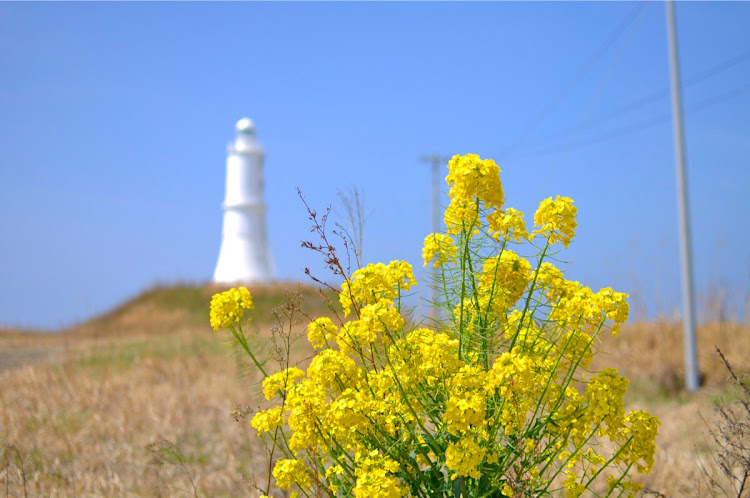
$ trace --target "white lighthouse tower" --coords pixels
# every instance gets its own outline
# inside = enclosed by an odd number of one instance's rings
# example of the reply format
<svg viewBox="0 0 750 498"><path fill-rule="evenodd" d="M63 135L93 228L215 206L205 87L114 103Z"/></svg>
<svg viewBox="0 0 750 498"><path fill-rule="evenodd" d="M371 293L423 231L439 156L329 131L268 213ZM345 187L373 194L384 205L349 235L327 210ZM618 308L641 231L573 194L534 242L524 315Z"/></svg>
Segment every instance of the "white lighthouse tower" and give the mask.
<svg viewBox="0 0 750 498"><path fill-rule="evenodd" d="M215 283L266 282L273 280L272 262L268 247L265 214L266 208L263 199L263 168L264 150L257 140L255 126L249 118L242 118L236 124L236 139L227 149L225 200L222 206L224 212L221 248L213 279Z"/></svg>

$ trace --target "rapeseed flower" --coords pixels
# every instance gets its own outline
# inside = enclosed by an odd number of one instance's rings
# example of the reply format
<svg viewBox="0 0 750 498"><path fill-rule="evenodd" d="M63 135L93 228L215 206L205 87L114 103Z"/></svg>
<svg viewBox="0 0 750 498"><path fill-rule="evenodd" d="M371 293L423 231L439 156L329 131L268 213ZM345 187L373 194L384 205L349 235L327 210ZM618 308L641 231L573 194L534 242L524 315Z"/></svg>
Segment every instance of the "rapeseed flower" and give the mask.
<svg viewBox="0 0 750 498"><path fill-rule="evenodd" d="M338 496L401 497L416 489L426 496L452 495L457 488L472 496L536 496L564 492L566 496L581 496L592 482L605 481L614 495L634 493L639 487L630 473L648 473L654 465L659 419L644 411L625 412L624 400L629 382L612 368L589 373L600 332L610 326L615 336L628 316L628 295L607 287L596 292L579 282L566 279L562 270L548 262L547 246L561 242L566 249L576 233L576 210L571 199L560 196L543 201L535 215L533 237L543 236L545 244L532 244L521 212L504 206L505 198L497 164L472 154L451 158L447 180L451 202L444 214L448 232L427 235L422 252L424 264L440 267L443 319L427 320L402 312L402 293L417 285L411 266L402 260L368 265L345 277L338 298L347 320L322 317L310 321L306 337L316 351L305 371L289 365L272 375L264 375L263 393L272 406L255 414L250 425L267 440L277 461L272 473L279 488L310 495L326 489ZM248 323L243 314L253 306L249 292L242 288L215 295L211 305L211 326L236 331ZM521 257L531 251L510 251L509 245L531 247L536 256Z"/></svg>
<svg viewBox="0 0 750 498"><path fill-rule="evenodd" d="M445 451L445 464L448 469L452 471L451 480L462 477L480 478L481 474L477 468L481 463L487 451L485 448L481 448L471 437L465 437L454 443L449 444Z"/></svg>
<svg viewBox="0 0 750 498"><path fill-rule="evenodd" d="M240 324L246 311L254 308L251 295L247 288L243 287L239 287L220 293L215 294L212 298L210 308L210 323L213 329L217 331L228 328L236 324Z"/></svg>
<svg viewBox="0 0 750 498"><path fill-rule="evenodd" d="M535 214L534 219L535 225L540 228L536 230L531 235L542 235L549 240L549 244L554 244L560 240L567 249L575 234L575 230L577 226L575 219L577 213L577 209L573 204L572 198L557 196L555 199L549 198L541 202L538 209Z"/></svg>
<svg viewBox="0 0 750 498"><path fill-rule="evenodd" d="M494 239L499 241L504 240L513 240L517 242L521 242L530 238L526 228L523 213L513 208L508 208L504 210L497 210L489 214L487 217L489 228L489 232Z"/></svg>
<svg viewBox="0 0 750 498"><path fill-rule="evenodd" d="M295 484L304 489L310 488L310 477L307 468L303 462L297 459L283 459L276 462L273 473L276 483L281 489L288 490Z"/></svg>
<svg viewBox="0 0 750 498"><path fill-rule="evenodd" d="M455 263L457 255L457 250L454 239L450 236L437 233L432 233L425 238L422 253L425 267L434 259L433 267L439 267L449 263Z"/></svg>

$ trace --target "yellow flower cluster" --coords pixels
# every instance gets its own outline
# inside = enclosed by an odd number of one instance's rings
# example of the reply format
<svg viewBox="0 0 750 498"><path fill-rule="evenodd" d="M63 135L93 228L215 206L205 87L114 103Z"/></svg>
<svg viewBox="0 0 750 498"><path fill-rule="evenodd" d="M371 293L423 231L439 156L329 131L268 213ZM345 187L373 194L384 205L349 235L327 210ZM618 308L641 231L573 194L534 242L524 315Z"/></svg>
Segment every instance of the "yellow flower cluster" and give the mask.
<svg viewBox="0 0 750 498"><path fill-rule="evenodd" d="M458 436L466 435L471 432L475 433L486 426L486 395L483 389L485 381L485 372L480 366L465 365L449 379L448 385L450 396L446 402L443 417L448 433Z"/></svg>
<svg viewBox="0 0 750 498"><path fill-rule="evenodd" d="M332 339L338 335L338 327L327 317L321 317L311 322L308 327L308 339L315 349L319 349L328 344Z"/></svg>
<svg viewBox="0 0 750 498"><path fill-rule="evenodd" d="M251 295L247 288L242 287L238 288L233 288L227 291L215 294L212 298L210 308L210 323L212 328L217 331L232 327L235 323L241 324L245 311L255 308L254 307Z"/></svg>
<svg viewBox="0 0 750 498"><path fill-rule="evenodd" d="M617 457L628 464L636 463L638 473L646 473L650 472L653 466L656 447L654 442L661 424L658 418L644 411L638 410L628 414L624 421L626 426L625 433L629 438L624 447L624 451ZM645 464L639 462L642 460Z"/></svg>
<svg viewBox="0 0 750 498"><path fill-rule="evenodd" d="M276 480L276 484L282 489L288 490L295 484L304 489L309 489L311 481L307 468L302 460L294 459L284 459L277 461L273 471L273 476Z"/></svg>
<svg viewBox="0 0 750 498"><path fill-rule="evenodd" d="M451 481L461 477L469 477L477 479L481 476L478 467L484 459L487 450L481 447L474 441L470 438L462 438L458 442L449 444L445 451L446 455L446 467L454 472L451 475Z"/></svg>
<svg viewBox="0 0 750 498"><path fill-rule="evenodd" d="M386 265L382 263L368 265L354 272L349 280L343 283L339 296L340 303L344 310L345 316L349 315L353 309L359 309L363 306L376 303L383 298L391 300L395 300L402 290L410 290L416 283L411 266L406 261L393 261Z"/></svg>
<svg viewBox="0 0 750 498"><path fill-rule="evenodd" d="M535 225L541 227L534 231L533 235L539 234L549 239L550 245L562 240L563 245L567 248L575 234L575 230L577 226L575 219L577 213L577 209L573 204L573 200L567 197L556 196L556 199L549 198L541 202L534 218Z"/></svg>
<svg viewBox="0 0 750 498"><path fill-rule="evenodd" d="M508 208L505 210L497 210L489 214L487 217L490 233L495 240L514 240L518 242L529 239L529 235L526 228L523 213L513 208Z"/></svg>
<svg viewBox="0 0 750 498"><path fill-rule="evenodd" d="M366 455L356 454L355 461L357 466L356 475L356 485L353 491L354 497L369 498L400 498L408 495L402 487L394 474L398 472L400 464L386 456L381 455L377 450L369 451Z"/></svg>
<svg viewBox="0 0 750 498"><path fill-rule="evenodd" d="M480 209L500 209L504 200L504 194L499 174L500 170L494 161L490 159L481 160L477 154L467 154L463 156L455 155L448 164L449 173L445 179L450 187L449 195L451 200L445 212L444 218L449 234L457 234L463 230L471 230L475 227L481 227L480 217Z"/></svg>
<svg viewBox="0 0 750 498"><path fill-rule="evenodd" d="M449 164L450 207L445 211L449 235L431 234L424 240L423 263L442 267L447 315L434 329L416 325L401 314L401 294L416 284L411 266L402 261L365 266L343 281L338 299L349 321L319 318L310 322L306 336L316 351L306 370L290 367L264 378L263 393L274 405L255 414L250 425L268 438L286 457L278 461L272 473L280 489L327 490L337 496L401 498L416 490L423 496L452 496L458 487L469 496L538 496L564 491L567 496L580 496L591 482L600 479L620 495L638 490L628 472L648 473L653 465L659 420L644 411L627 412L623 401L629 382L612 368L588 374L598 334L609 322L615 335L628 315L627 295L608 288L595 292L577 282L566 280L562 271L544 260L546 248L527 260L506 246L530 240L521 212L503 207L504 195L496 163L471 155L454 157ZM536 234L567 246L574 235L576 209L568 198L543 201L535 216ZM232 292L216 300L218 327L239 323L249 300L240 302Z"/></svg>
<svg viewBox="0 0 750 498"><path fill-rule="evenodd" d="M263 393L267 400L273 399L277 394L281 393L283 396L295 380L304 377L305 373L296 367L292 367L276 373L263 380Z"/></svg>
<svg viewBox="0 0 750 498"><path fill-rule="evenodd" d="M342 392L346 386L357 385L361 379L363 372L361 368L356 364L354 360L338 351L331 349L325 349L321 353L314 357L307 371L308 376L324 387L334 392Z"/></svg>
<svg viewBox="0 0 750 498"><path fill-rule="evenodd" d="M586 397L589 403L584 418L587 424L600 424L599 434L609 436L612 441L616 440L623 426L625 414L623 400L630 381L619 375L615 369L607 368L598 373L588 384L586 390Z"/></svg>
<svg viewBox="0 0 750 498"><path fill-rule="evenodd" d="M404 386L410 388L422 384L432 387L452 377L464 364L458 357L459 341L443 333L437 333L429 329L422 328L411 331L404 339L398 340L392 353L392 359L396 373Z"/></svg>
<svg viewBox="0 0 750 498"><path fill-rule="evenodd" d="M281 406L277 406L265 411L260 411L255 414L251 422L251 426L257 430L259 436L265 432L270 432L283 425L284 421L283 411Z"/></svg>
<svg viewBox="0 0 750 498"><path fill-rule="evenodd" d="M583 286L578 282L565 280L561 271L545 261L540 267L537 279L538 284L544 291L546 297L555 308L549 318L562 325L577 326L584 331L592 331L598 329L603 322L608 320L613 321L612 332L616 337L622 325L628 319L629 311L629 306L627 302L628 294L614 291L609 287L601 289L597 294L593 293L590 288Z"/></svg>
<svg viewBox="0 0 750 498"><path fill-rule="evenodd" d="M496 312L504 314L523 296L531 278L531 266L528 260L518 256L515 252L505 249L499 257L490 257L485 260L479 278L479 284L480 292L485 291L493 296L491 305Z"/></svg>
<svg viewBox="0 0 750 498"><path fill-rule="evenodd" d="M429 262L435 259L433 267L439 267L449 263L455 263L457 254L457 249L455 245L455 241L450 236L437 233L429 234L425 239L422 252L425 267Z"/></svg>

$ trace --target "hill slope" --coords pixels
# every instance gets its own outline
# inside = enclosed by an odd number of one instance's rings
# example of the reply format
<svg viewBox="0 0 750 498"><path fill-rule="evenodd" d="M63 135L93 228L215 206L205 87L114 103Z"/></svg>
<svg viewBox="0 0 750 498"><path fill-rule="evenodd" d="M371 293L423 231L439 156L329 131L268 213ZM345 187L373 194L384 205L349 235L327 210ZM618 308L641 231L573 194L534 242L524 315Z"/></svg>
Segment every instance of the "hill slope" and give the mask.
<svg viewBox="0 0 750 498"><path fill-rule="evenodd" d="M97 336L166 333L189 329L209 329L209 314L211 297L216 293L228 289L228 286L204 285L183 285L160 286L147 290L112 310L69 329L63 332L77 336ZM267 324L272 322L272 309L285 301L285 293L296 292L303 298L301 308L304 313L317 315L329 313L319 289L311 286L294 283L277 283L268 285L247 285L253 297L255 309L252 313L256 324Z"/></svg>

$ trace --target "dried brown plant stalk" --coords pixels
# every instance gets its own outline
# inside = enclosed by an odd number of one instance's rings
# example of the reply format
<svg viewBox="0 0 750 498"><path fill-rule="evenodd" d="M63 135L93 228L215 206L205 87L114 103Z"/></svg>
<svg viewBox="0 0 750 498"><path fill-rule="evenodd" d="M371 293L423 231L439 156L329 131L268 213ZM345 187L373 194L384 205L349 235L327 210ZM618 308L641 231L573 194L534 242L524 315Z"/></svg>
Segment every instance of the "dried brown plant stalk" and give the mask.
<svg viewBox="0 0 750 498"><path fill-rule="evenodd" d="M712 456L713 461L720 471L719 475L708 471L705 465L701 465L702 484L711 495L733 496L738 498L750 496L750 380L747 375L737 374L720 349L716 347L717 352L730 376L732 381L730 392L736 395L736 399L730 403L716 402L714 408L716 419L713 427L709 427L709 433L717 449Z"/></svg>
<svg viewBox="0 0 750 498"><path fill-rule="evenodd" d="M5 461L5 487L6 497L9 496L9 482L11 466L15 467L20 475L23 485L23 490L24 498L28 497L26 477L23 458L19 449L14 444L6 444L4 447L3 453Z"/></svg>
<svg viewBox="0 0 750 498"><path fill-rule="evenodd" d="M191 485L194 497L198 498L198 491L191 473L186 466L186 458L182 452L176 444L162 437L156 441L151 443L146 446L146 450L150 452L155 458L157 463L175 465L186 477Z"/></svg>

